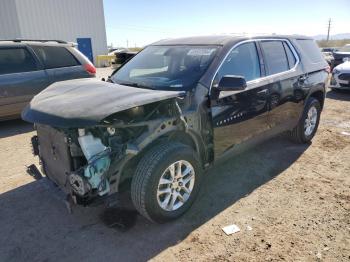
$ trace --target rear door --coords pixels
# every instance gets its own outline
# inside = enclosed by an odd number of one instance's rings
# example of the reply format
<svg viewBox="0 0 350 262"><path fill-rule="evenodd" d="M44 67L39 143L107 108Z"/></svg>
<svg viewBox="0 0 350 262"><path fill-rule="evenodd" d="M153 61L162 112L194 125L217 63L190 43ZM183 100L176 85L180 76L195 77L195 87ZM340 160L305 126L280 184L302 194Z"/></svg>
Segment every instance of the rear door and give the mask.
<svg viewBox="0 0 350 262"><path fill-rule="evenodd" d="M293 128L297 123L303 109L303 100L306 94L304 87L306 82L307 76L303 74L302 69L298 66L299 62L299 58L292 45L288 40L277 40L261 40L259 43L262 51L266 73L266 79L269 80L268 89L269 114L268 121L271 128L280 128L281 131Z"/></svg>
<svg viewBox="0 0 350 262"><path fill-rule="evenodd" d="M9 118L17 116L21 113L22 109L26 106L33 96L43 90L48 84L48 79L45 70L42 69L40 65L31 52L27 47L22 46L20 47L0 47L0 119Z"/></svg>
<svg viewBox="0 0 350 262"><path fill-rule="evenodd" d="M268 88L266 83L261 83L260 80L264 75L263 68L259 56L259 49L254 40L248 42L244 42L233 48L227 55L214 78L211 94L212 119L213 123L215 157L219 156L230 148L264 132L269 129L268 120ZM214 97L214 90L221 78L226 75L236 75L243 76L247 82L247 89L240 91L229 91L221 92L219 98Z"/></svg>
<svg viewBox="0 0 350 262"><path fill-rule="evenodd" d="M86 77L90 77L81 64L69 50L63 46L39 46L33 45L31 46L39 58L42 62L49 76L50 83L67 80Z"/></svg>

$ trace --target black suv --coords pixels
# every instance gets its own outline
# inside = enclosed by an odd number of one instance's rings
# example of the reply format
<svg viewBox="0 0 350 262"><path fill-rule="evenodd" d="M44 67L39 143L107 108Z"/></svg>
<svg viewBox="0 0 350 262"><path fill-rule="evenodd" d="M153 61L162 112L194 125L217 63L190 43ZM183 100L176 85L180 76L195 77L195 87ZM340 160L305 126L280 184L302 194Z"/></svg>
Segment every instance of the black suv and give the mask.
<svg viewBox="0 0 350 262"><path fill-rule="evenodd" d="M34 152L40 156L43 172L66 192L67 198L78 204L88 205L102 199L110 199L120 190L130 185L132 200L137 210L151 221L164 222L179 217L190 207L198 193L204 170L214 163L216 159L226 153L254 140L263 139L277 133L288 132L293 140L299 143L308 143L315 136L324 102L328 66L314 41L310 38L299 36L274 36L250 37L217 36L185 38L161 41L148 46L114 73L107 82L90 79L69 81L53 84L34 98L22 114L25 120L35 123L38 135L32 138ZM37 169L33 168L30 173L40 178Z"/></svg>
<svg viewBox="0 0 350 262"><path fill-rule="evenodd" d="M19 117L21 112L33 97L54 82L79 78L94 77L96 72L95 68L88 59L71 44L63 41L43 40L0 40L0 120L10 119Z"/></svg>

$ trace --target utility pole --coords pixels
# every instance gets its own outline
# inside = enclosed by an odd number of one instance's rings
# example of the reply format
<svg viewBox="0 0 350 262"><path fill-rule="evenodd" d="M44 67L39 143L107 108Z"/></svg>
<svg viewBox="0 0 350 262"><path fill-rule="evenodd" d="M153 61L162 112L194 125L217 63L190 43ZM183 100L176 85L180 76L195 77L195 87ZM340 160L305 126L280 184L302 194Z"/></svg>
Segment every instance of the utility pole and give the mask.
<svg viewBox="0 0 350 262"><path fill-rule="evenodd" d="M126 41L127 47L128 49L129 43L128 38Z"/></svg>
<svg viewBox="0 0 350 262"><path fill-rule="evenodd" d="M327 39L327 43L329 40L330 33L331 23L331 18L329 18L328 25Z"/></svg>

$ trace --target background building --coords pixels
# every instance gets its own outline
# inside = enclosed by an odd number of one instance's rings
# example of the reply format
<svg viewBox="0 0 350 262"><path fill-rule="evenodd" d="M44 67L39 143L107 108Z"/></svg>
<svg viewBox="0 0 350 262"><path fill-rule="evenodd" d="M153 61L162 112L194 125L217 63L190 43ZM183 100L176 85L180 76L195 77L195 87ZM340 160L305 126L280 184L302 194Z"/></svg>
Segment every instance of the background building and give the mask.
<svg viewBox="0 0 350 262"><path fill-rule="evenodd" d="M96 62L96 56L106 54L107 52L107 45L105 23L103 5L103 0L0 0L0 39L13 39L17 38L32 39L48 39L63 40L78 43L78 49L86 55L91 61Z"/></svg>

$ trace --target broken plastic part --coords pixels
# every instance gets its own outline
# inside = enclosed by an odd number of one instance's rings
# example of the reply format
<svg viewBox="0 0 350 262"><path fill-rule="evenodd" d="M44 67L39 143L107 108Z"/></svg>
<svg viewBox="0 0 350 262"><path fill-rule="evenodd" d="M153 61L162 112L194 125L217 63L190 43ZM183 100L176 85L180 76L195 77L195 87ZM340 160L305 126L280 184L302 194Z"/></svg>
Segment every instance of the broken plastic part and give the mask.
<svg viewBox="0 0 350 262"><path fill-rule="evenodd" d="M99 195L101 196L107 194L110 190L109 182L105 176L110 166L110 156L111 149L103 145L100 138L96 138L90 133L84 134L86 133L79 130L79 135L78 140L84 155L88 162L88 166L85 166L83 175L88 182L92 189L97 189ZM81 193L84 192L86 193L86 186L81 181L75 180L77 183L77 185L82 185L76 191Z"/></svg>

